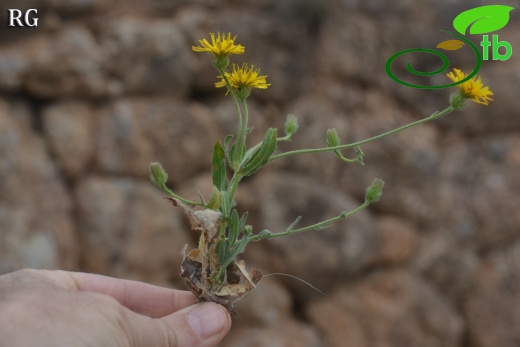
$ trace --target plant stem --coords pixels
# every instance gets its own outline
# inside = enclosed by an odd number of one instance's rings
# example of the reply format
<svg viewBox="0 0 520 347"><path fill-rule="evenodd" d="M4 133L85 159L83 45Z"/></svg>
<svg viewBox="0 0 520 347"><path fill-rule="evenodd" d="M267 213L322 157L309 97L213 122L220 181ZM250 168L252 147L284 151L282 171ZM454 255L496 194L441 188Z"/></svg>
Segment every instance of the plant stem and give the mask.
<svg viewBox="0 0 520 347"><path fill-rule="evenodd" d="M344 212L337 216L318 223L314 224L301 228L297 229L289 230L285 232L275 233L268 236L263 239L268 239L285 236L291 235L314 229L318 229L326 227L331 224L335 222L348 217L364 209L370 205L370 202L365 200L363 204L352 210L348 212ZM256 241L254 235L251 239L251 241Z"/></svg>
<svg viewBox="0 0 520 347"><path fill-rule="evenodd" d="M167 184L162 184L160 187L164 192L176 199L188 205L197 206L203 206L204 208L204 204L203 203L190 200L183 198L180 196L174 193L165 185Z"/></svg>
<svg viewBox="0 0 520 347"><path fill-rule="evenodd" d="M442 111L434 113L428 117L422 119L405 125L395 129L382 134L377 135L373 137L367 139L352 143L343 145L339 145L334 147L329 147L310 149L303 149L285 152L272 156L269 161L272 161L286 156L303 154L307 153L311 153L324 152L344 149L356 147L366 143L374 141L409 128L438 118L448 114L455 110L451 105Z"/></svg>
<svg viewBox="0 0 520 347"><path fill-rule="evenodd" d="M237 96L236 96L235 92L231 86L228 79L225 74L225 72L222 68L222 70L219 70L223 79L224 79L227 88L229 93L230 93L234 104L237 110L238 114L238 122L237 137L236 141L240 146L241 140L241 136L244 131L243 130L243 118L241 109L239 105ZM247 113L247 108L246 111Z"/></svg>
<svg viewBox="0 0 520 347"><path fill-rule="evenodd" d="M229 206L232 206L232 204L237 187L239 183L243 176L239 174L237 173L239 172L234 172L233 176L231 180L228 188L229 202Z"/></svg>
<svg viewBox="0 0 520 347"><path fill-rule="evenodd" d="M244 120L242 130L242 134L240 138L239 147L239 151L240 149L241 153L245 153L246 140L247 136L248 128L248 121L249 117L247 104L245 98L241 98L242 106L242 107L244 111Z"/></svg>

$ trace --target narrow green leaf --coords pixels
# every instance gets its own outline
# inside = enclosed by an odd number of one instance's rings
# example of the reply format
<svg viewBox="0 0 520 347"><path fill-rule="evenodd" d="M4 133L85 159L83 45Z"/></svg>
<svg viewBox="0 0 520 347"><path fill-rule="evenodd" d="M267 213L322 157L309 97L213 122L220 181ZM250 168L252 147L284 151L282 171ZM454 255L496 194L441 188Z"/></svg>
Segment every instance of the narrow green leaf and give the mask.
<svg viewBox="0 0 520 347"><path fill-rule="evenodd" d="M229 215L230 209L231 209L229 199L229 193L228 195L227 191L220 191L221 201L220 209L224 217L230 216Z"/></svg>
<svg viewBox="0 0 520 347"><path fill-rule="evenodd" d="M222 266L226 261L229 257L230 253L231 253L229 245L227 241L221 239L217 244L215 250L217 254L217 259L220 266Z"/></svg>
<svg viewBox="0 0 520 347"><path fill-rule="evenodd" d="M230 152L230 165L232 168L236 166L238 162L238 156L237 143L235 143L231 145Z"/></svg>
<svg viewBox="0 0 520 347"><path fill-rule="evenodd" d="M286 230L286 232L287 232L293 229L302 218L302 216L298 216L293 222Z"/></svg>
<svg viewBox="0 0 520 347"><path fill-rule="evenodd" d="M228 159L228 163L230 166L230 149L229 144L233 138L233 135L227 135L224 140L224 149L226 157L227 161Z"/></svg>
<svg viewBox="0 0 520 347"><path fill-rule="evenodd" d="M200 191L198 189L197 191L198 195L200 200L201 200L202 205L206 206L206 203Z"/></svg>
<svg viewBox="0 0 520 347"><path fill-rule="evenodd" d="M240 219L239 226L239 233L242 233L246 224L245 224L247 220L248 214L247 210L242 216Z"/></svg>
<svg viewBox="0 0 520 347"><path fill-rule="evenodd" d="M213 189L211 197L209 203L207 204L207 208L214 210L215 210L219 209L222 200L221 198L221 194L217 187L213 186Z"/></svg>
<svg viewBox="0 0 520 347"><path fill-rule="evenodd" d="M231 250L231 255L230 253L231 259L228 264L238 256L238 254L242 253L244 250L246 246L249 241L249 237L244 236L239 240L238 240L235 246Z"/></svg>
<svg viewBox="0 0 520 347"><path fill-rule="evenodd" d="M231 217L229 223L229 233L228 238L231 246L234 246L237 240L239 232L239 225L240 223L238 213L236 209L234 209L231 214Z"/></svg>
<svg viewBox="0 0 520 347"><path fill-rule="evenodd" d="M239 171L239 173L245 176L253 175L257 170L261 167L267 163L272 155L276 149L277 139L277 128L270 128L266 133L263 140L261 145L255 153L244 163Z"/></svg>
<svg viewBox="0 0 520 347"><path fill-rule="evenodd" d="M214 146L213 150L212 159L212 178L214 186L219 190L223 190L227 189L227 183L225 163L225 154L224 149L219 141L217 141Z"/></svg>
<svg viewBox="0 0 520 347"><path fill-rule="evenodd" d="M216 250L218 254L218 262L221 269L219 272L224 271L227 267L239 254L243 252L246 246L249 241L249 237L242 237L232 248L227 241L221 240L217 243Z"/></svg>
<svg viewBox="0 0 520 347"><path fill-rule="evenodd" d="M453 20L453 25L456 30L463 35L465 35L468 28L470 28L469 33L472 34L484 34L496 31L506 26L510 18L510 13L514 8L514 7L502 5L485 5L468 10L461 13Z"/></svg>

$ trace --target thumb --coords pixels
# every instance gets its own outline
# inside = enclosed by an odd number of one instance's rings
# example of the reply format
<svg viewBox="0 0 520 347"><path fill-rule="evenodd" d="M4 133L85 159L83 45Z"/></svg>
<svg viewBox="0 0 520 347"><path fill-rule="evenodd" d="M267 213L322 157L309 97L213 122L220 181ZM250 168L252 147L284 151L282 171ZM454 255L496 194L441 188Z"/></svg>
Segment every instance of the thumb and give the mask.
<svg viewBox="0 0 520 347"><path fill-rule="evenodd" d="M144 325L142 321L136 323L133 336L136 345L141 346L195 347L206 347L215 346L222 340L229 330L231 326L231 319L229 313L223 306L212 303L202 303L187 307L174 313L159 319L149 319Z"/></svg>

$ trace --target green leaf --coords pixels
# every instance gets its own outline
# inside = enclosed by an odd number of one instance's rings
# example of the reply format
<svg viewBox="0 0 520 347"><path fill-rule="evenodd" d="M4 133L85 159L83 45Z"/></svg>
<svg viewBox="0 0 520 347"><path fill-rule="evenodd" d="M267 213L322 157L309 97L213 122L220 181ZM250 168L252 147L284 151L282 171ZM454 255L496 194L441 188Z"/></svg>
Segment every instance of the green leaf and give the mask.
<svg viewBox="0 0 520 347"><path fill-rule="evenodd" d="M286 229L286 233L287 232L293 229L302 218L302 216L298 216L293 223Z"/></svg>
<svg viewBox="0 0 520 347"><path fill-rule="evenodd" d="M212 175L213 185L219 190L227 190L227 182L225 162L225 154L224 149L219 141L217 141L214 146L213 150L212 159Z"/></svg>
<svg viewBox="0 0 520 347"><path fill-rule="evenodd" d="M227 161L228 159L228 163L231 167L230 149L229 144L232 140L233 139L233 135L227 135L224 140L224 149L226 157Z"/></svg>
<svg viewBox="0 0 520 347"><path fill-rule="evenodd" d="M250 238L243 236L232 248L227 240L221 240L217 243L216 247L217 257L220 269L219 273L223 272L227 267L239 254L243 252Z"/></svg>
<svg viewBox="0 0 520 347"><path fill-rule="evenodd" d="M239 228L240 224L238 213L236 209L234 209L231 214L231 217L229 223L229 233L228 237L231 247L232 245L233 247L237 240L239 232Z"/></svg>
<svg viewBox="0 0 520 347"><path fill-rule="evenodd" d="M236 142L232 145L231 145L229 157L230 163L230 165L233 169L238 163L238 153L237 144Z"/></svg>
<svg viewBox="0 0 520 347"><path fill-rule="evenodd" d="M249 241L249 237L243 236L235 245L232 249L231 252L231 259L228 264L238 256L238 254L242 253L244 250L246 246Z"/></svg>
<svg viewBox="0 0 520 347"><path fill-rule="evenodd" d="M277 128L269 128L265 135L261 145L257 150L242 166L239 171L240 174L244 176L249 176L256 172L259 168L267 164L270 158L276 149L277 139Z"/></svg>
<svg viewBox="0 0 520 347"><path fill-rule="evenodd" d="M215 250L217 254L217 256L218 262L221 267L227 267L231 261L229 261L230 256L231 257L232 253L231 248L228 241L226 240L222 240L221 238L217 244Z"/></svg>
<svg viewBox="0 0 520 347"><path fill-rule="evenodd" d="M487 5L474 8L463 12L456 17L453 22L453 25L456 30L463 35L465 35L468 28L470 28L469 33L472 34L484 34L496 31L506 26L510 18L509 14L514 8L514 7L502 5Z"/></svg>
<svg viewBox="0 0 520 347"><path fill-rule="evenodd" d="M213 186L213 189L212 194L210 200L207 205L207 208L214 210L220 209L219 208L220 206L222 201L221 196L221 194L217 187Z"/></svg>
<svg viewBox="0 0 520 347"><path fill-rule="evenodd" d="M229 194L226 192L228 191L220 191L221 198L221 202L220 209L224 217L230 216L229 215L229 214L231 207L230 208Z"/></svg>
<svg viewBox="0 0 520 347"><path fill-rule="evenodd" d="M247 220L248 214L247 210L242 216L239 223L239 233L242 233L246 224L245 224Z"/></svg>
<svg viewBox="0 0 520 347"><path fill-rule="evenodd" d="M206 206L206 203L200 191L198 189L197 191L198 195L200 200L201 200L202 205Z"/></svg>

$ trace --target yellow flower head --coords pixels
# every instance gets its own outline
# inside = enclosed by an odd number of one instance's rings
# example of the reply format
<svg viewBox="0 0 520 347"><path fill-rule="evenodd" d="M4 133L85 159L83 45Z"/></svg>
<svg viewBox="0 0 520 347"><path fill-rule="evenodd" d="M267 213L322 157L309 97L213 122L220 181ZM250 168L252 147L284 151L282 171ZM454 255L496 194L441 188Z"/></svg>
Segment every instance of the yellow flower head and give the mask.
<svg viewBox="0 0 520 347"><path fill-rule="evenodd" d="M467 81L457 85L460 95L465 99L469 99L477 103L482 104L487 106L489 102L494 100L489 97L494 94L493 93L488 86L483 86L480 76L479 78L473 77ZM465 73L458 69L454 68L452 72L448 73L446 76L454 82L462 81L466 77Z"/></svg>
<svg viewBox="0 0 520 347"><path fill-rule="evenodd" d="M239 90L249 90L252 88L267 89L267 87L271 85L266 82L266 76L259 76L259 69L255 69L254 64L249 67L247 63L244 63L240 68L237 64L233 64L232 72L230 73L226 72L225 75L231 87ZM225 87L226 83L224 77L221 75L217 77L222 79L220 82L215 83L215 86L219 88L221 87Z"/></svg>
<svg viewBox="0 0 520 347"><path fill-rule="evenodd" d="M238 45L234 43L236 36L231 39L231 33L228 33L227 37L223 34L218 33L216 37L214 33L210 33L211 39L211 44L205 39L199 40L200 46L192 46L192 50L196 52L207 52L213 54L219 58L226 57L231 54L241 54L245 52L245 47L239 44Z"/></svg>

